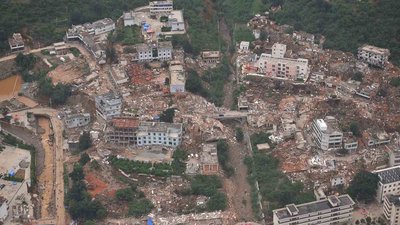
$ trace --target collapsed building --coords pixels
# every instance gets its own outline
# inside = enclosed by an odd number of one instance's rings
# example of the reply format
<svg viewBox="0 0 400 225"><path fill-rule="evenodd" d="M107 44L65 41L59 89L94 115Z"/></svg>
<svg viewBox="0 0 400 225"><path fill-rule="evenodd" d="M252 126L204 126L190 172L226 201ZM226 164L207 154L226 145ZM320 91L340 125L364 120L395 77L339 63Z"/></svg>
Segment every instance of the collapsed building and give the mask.
<svg viewBox="0 0 400 225"><path fill-rule="evenodd" d="M95 57L99 64L104 64L106 59L105 44L97 40L99 36L107 33L115 29L115 24L113 20L109 18L105 18L91 23L86 23L82 25L72 25L72 28L68 29L66 33L66 40L71 41L78 40L82 42L91 54Z"/></svg>
<svg viewBox="0 0 400 225"><path fill-rule="evenodd" d="M67 114L64 121L67 128L74 128L78 127L85 126L90 123L90 114L88 113L83 113L79 114Z"/></svg>
<svg viewBox="0 0 400 225"><path fill-rule="evenodd" d="M106 138L107 142L118 145L123 146L140 146L159 145L167 147L175 147L179 146L182 140L182 135L183 129L182 124L176 123L152 122L139 121L137 118L127 117L118 117L112 119L110 126L107 126L106 134Z"/></svg>

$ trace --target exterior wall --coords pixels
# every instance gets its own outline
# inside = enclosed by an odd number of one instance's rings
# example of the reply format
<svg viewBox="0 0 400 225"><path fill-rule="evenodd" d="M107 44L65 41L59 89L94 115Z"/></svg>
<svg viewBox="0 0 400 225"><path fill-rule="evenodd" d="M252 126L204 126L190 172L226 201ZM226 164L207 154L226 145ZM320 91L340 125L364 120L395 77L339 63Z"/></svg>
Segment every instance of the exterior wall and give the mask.
<svg viewBox="0 0 400 225"><path fill-rule="evenodd" d="M388 200L389 199L385 197L384 199L383 212L384 216L390 223L390 225L400 225L400 206L393 203Z"/></svg>
<svg viewBox="0 0 400 225"><path fill-rule="evenodd" d="M158 48L158 59L161 60L170 60L172 57L172 49L168 48Z"/></svg>
<svg viewBox="0 0 400 225"><path fill-rule="evenodd" d="M116 129L115 131L107 133L106 138L107 142L118 145L127 146L132 145L136 145L137 141L137 139L136 128L127 128L125 129Z"/></svg>
<svg viewBox="0 0 400 225"><path fill-rule="evenodd" d="M67 118L65 121L66 126L69 128L73 128L88 125L90 121L90 115L88 116L83 115L79 116L75 116L71 118Z"/></svg>
<svg viewBox="0 0 400 225"><path fill-rule="evenodd" d="M398 181L396 182L384 184L381 182L378 183L377 193L376 198L379 203L382 203L384 199L384 196L390 194L396 195L400 194L400 181Z"/></svg>
<svg viewBox="0 0 400 225"><path fill-rule="evenodd" d="M261 72L273 77L284 78L295 80L298 78L302 78L309 73L308 68L308 59L297 59L279 58L275 58L268 54L262 54L259 61L258 66Z"/></svg>
<svg viewBox="0 0 400 225"><path fill-rule="evenodd" d="M184 31L185 29L184 22L172 22L170 23L171 31Z"/></svg>
<svg viewBox="0 0 400 225"><path fill-rule="evenodd" d="M316 120L315 119L312 125L313 136L316 143L322 150L337 149L341 148L342 146L342 142L343 134L339 132L334 132L331 134L327 134L321 130L318 126L316 122Z"/></svg>
<svg viewBox="0 0 400 225"><path fill-rule="evenodd" d="M96 28L95 27L94 34L97 35L109 32L115 29L115 23L111 23L113 24L108 24L104 26Z"/></svg>
<svg viewBox="0 0 400 225"><path fill-rule="evenodd" d="M213 175L217 174L219 169L219 165L217 164L204 164L202 165L201 174L206 175Z"/></svg>
<svg viewBox="0 0 400 225"><path fill-rule="evenodd" d="M400 151L393 151L393 150L389 152L389 166L391 167L400 165Z"/></svg>
<svg viewBox="0 0 400 225"><path fill-rule="evenodd" d="M173 10L173 2L171 1L152 1L154 2L150 2L150 13L156 14L157 13L167 13Z"/></svg>
<svg viewBox="0 0 400 225"><path fill-rule="evenodd" d="M129 19L124 19L124 26L132 26L137 24L135 23L133 18Z"/></svg>
<svg viewBox="0 0 400 225"><path fill-rule="evenodd" d="M173 93L181 92L185 92L185 85L172 85L171 83L170 88L170 92Z"/></svg>
<svg viewBox="0 0 400 225"><path fill-rule="evenodd" d="M97 98L96 99L96 109L97 114L103 118L103 119L107 120L115 116L119 116L121 113L122 108L122 104L121 99L115 99L111 101L107 101L103 100L104 105L100 103L101 100Z"/></svg>
<svg viewBox="0 0 400 225"><path fill-rule="evenodd" d="M344 143L343 146L343 148L350 151L355 150L358 148L358 142L356 141L354 142Z"/></svg>
<svg viewBox="0 0 400 225"><path fill-rule="evenodd" d="M4 202L0 207L0 222L4 222L4 221L7 217L8 215L7 204Z"/></svg>
<svg viewBox="0 0 400 225"><path fill-rule="evenodd" d="M369 64L381 67L383 67L388 60L388 56L386 55L376 54L376 53L360 49L358 52L358 59L359 59Z"/></svg>
<svg viewBox="0 0 400 225"><path fill-rule="evenodd" d="M137 135L137 145L139 146L154 145L161 145L171 147L176 147L180 144L181 140L181 134L177 137L172 137L167 134L168 133L160 132L149 132L147 133L143 132L139 132Z"/></svg>

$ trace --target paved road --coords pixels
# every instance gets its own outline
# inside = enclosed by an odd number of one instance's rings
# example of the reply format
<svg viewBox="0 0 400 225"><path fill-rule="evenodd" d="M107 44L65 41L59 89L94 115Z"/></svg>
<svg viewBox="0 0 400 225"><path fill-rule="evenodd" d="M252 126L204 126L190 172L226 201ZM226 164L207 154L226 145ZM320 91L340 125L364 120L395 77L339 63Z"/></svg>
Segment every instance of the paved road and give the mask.
<svg viewBox="0 0 400 225"><path fill-rule="evenodd" d="M44 50L53 48L53 46L46 46L46 47L35 49L33 49L27 52L23 52L23 54L36 53L41 51ZM11 60L15 58L19 54L17 53L10 55L0 58L0 62Z"/></svg>

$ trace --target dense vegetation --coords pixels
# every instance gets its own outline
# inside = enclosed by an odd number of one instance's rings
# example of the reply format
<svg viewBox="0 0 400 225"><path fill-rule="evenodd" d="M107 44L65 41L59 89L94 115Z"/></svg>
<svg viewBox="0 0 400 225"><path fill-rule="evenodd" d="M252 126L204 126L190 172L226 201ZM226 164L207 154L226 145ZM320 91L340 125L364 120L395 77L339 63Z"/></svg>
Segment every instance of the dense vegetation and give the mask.
<svg viewBox="0 0 400 225"><path fill-rule="evenodd" d="M56 41L61 41L67 28L73 24L77 24L94 21L101 18L110 17L115 19L121 16L124 11L148 4L148 0L137 0L133 1L127 0L115 0L111 1L105 0L90 0L86 1L70 0L63 0L57 1L57 4L49 0L39 0L35 1L25 0L18 1L12 0L8 0L0 3L0 12L2 12L0 19L0 50L8 49L7 39L13 32L21 32L25 37L29 37L47 44Z"/></svg>
<svg viewBox="0 0 400 225"><path fill-rule="evenodd" d="M379 178L378 175L372 173L367 171L359 171L354 177L349 186L347 190L348 194L354 199L360 201L370 202L374 200L374 198L376 195L376 191L378 187Z"/></svg>
<svg viewBox="0 0 400 225"><path fill-rule="evenodd" d="M254 146L260 143L267 143L271 144L268 138L268 134L262 133L251 135L251 140L253 147L253 157L245 157L245 163L248 167L249 181L251 185L251 190L252 208L257 218L260 216L260 209L257 202L259 201L256 188L256 181L258 181L261 195L263 200L268 199L269 205L263 208L267 210L266 212L269 216L273 209L280 208L288 204L293 203L297 204L312 201L314 197L312 192L304 190L303 184L299 182L291 182L285 174L280 171L278 160L272 156L258 151Z"/></svg>
<svg viewBox="0 0 400 225"><path fill-rule="evenodd" d="M226 140L219 140L217 143L217 151L218 161L226 175L229 177L233 175L235 171L231 164L229 162L229 146Z"/></svg>
<svg viewBox="0 0 400 225"><path fill-rule="evenodd" d="M167 163L154 163L153 165L150 163L135 161L127 159L118 159L117 157L113 156L111 158L110 156L110 161L113 166L127 173L134 173L149 174L158 176L162 177L166 177L172 175L174 172L171 165Z"/></svg>
<svg viewBox="0 0 400 225"><path fill-rule="evenodd" d="M225 194L217 190L221 188L222 188L222 183L220 179L216 176L197 175L192 179L191 184L191 193L195 195L203 195L209 197L209 200L207 201L205 210L210 211L222 210L226 209L227 205L227 199Z"/></svg>
<svg viewBox="0 0 400 225"><path fill-rule="evenodd" d="M162 122L173 123L173 121L175 114L175 108L169 108L165 110L160 114L160 121Z"/></svg>
<svg viewBox="0 0 400 225"><path fill-rule="evenodd" d="M91 147L92 146L92 142L91 137L89 132L83 132L81 136L79 138L78 149L81 151L83 151Z"/></svg>
<svg viewBox="0 0 400 225"><path fill-rule="evenodd" d="M326 36L325 48L332 48L346 51L355 52L360 45L367 43L381 47L388 48L392 51L392 61L400 65L400 27L397 25L400 24L400 14L397 12L400 7L400 1L395 0L375 1L335 1L313 0L287 0L283 5L283 9L273 16L278 22L293 25L295 30L304 30L311 33L322 34Z"/></svg>
<svg viewBox="0 0 400 225"><path fill-rule="evenodd" d="M134 184L129 187L124 189L117 190L116 193L116 198L118 201L127 202L129 207L129 209L128 214L131 216L138 217L149 214L154 207L154 206L150 200L146 199L144 193L141 191L137 190L137 188Z"/></svg>
<svg viewBox="0 0 400 225"><path fill-rule="evenodd" d="M92 200L92 198L87 191L87 188L83 181L84 177L83 167L79 164L75 164L73 170L69 175L73 183L71 188L66 196L65 203L71 216L75 220L83 221L87 220L102 219L106 217L107 213L105 208L100 201L96 200Z"/></svg>
<svg viewBox="0 0 400 225"><path fill-rule="evenodd" d="M192 70L188 70L188 77L185 85L185 89L195 94L200 95L204 97L209 101L214 103L215 105L220 106L223 104L224 96L224 85L229 76L230 72L229 62L228 62L227 58L223 58L221 64L215 68L210 69L206 70L202 76L200 77L196 71Z"/></svg>

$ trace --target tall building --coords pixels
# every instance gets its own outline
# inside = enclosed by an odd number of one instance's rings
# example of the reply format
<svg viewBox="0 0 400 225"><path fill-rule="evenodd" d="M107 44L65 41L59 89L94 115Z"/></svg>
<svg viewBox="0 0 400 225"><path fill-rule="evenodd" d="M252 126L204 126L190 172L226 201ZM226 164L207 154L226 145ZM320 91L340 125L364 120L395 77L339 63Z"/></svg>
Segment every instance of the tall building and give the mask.
<svg viewBox="0 0 400 225"><path fill-rule="evenodd" d="M340 196L329 196L325 199L302 204L298 205L292 204L288 205L284 208L273 210L273 224L276 225L319 225L342 224L346 224L351 222L354 202L349 195L342 195Z"/></svg>
<svg viewBox="0 0 400 225"><path fill-rule="evenodd" d="M160 42L153 44L149 44L141 43L143 44L139 44L135 45L136 53L132 59L132 61L140 61L138 62L157 60L161 60L163 61L172 59L172 48L173 50L172 44L170 41Z"/></svg>
<svg viewBox="0 0 400 225"><path fill-rule="evenodd" d="M272 47L272 57L277 58L284 58L284 56L286 52L286 46L285 44L275 43L274 44Z"/></svg>
<svg viewBox="0 0 400 225"><path fill-rule="evenodd" d="M312 128L312 134L315 142L318 146L320 148L323 150L331 150L338 149L342 148L343 144L342 143L343 138L343 134L339 128L337 121L334 117L328 116L326 116L325 119L316 119L313 121Z"/></svg>
<svg viewBox="0 0 400 225"><path fill-rule="evenodd" d="M149 6L151 15L152 14L156 14L163 13L165 14L171 12L173 9L173 1L171 0L166 0L162 1L150 1Z"/></svg>
<svg viewBox="0 0 400 225"><path fill-rule="evenodd" d="M122 110L122 97L112 92L110 92L105 94L101 95L95 97L96 113L104 119L107 120L120 115Z"/></svg>
<svg viewBox="0 0 400 225"><path fill-rule="evenodd" d="M380 67L384 67L387 62L390 55L390 51L387 49L377 47L370 45L362 45L358 50L358 59L371 65L377 66Z"/></svg>
<svg viewBox="0 0 400 225"><path fill-rule="evenodd" d="M139 126L139 121L137 118L125 117L117 117L112 119L111 124L110 126L107 126L106 133L106 138L107 142L118 145L125 146L131 146L136 145L137 141L136 133Z"/></svg>
<svg viewBox="0 0 400 225"><path fill-rule="evenodd" d="M387 195L391 194L396 195L400 194L400 166L395 166L397 167L392 167L379 170L373 171L373 173L378 175L379 179L376 197L377 201L381 203L384 199L384 196Z"/></svg>
<svg viewBox="0 0 400 225"><path fill-rule="evenodd" d="M400 212L400 195L394 195L390 194L385 196L384 195L384 200L383 211L384 217L388 220L390 225L400 225L400 218L399 220Z"/></svg>

